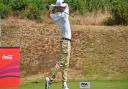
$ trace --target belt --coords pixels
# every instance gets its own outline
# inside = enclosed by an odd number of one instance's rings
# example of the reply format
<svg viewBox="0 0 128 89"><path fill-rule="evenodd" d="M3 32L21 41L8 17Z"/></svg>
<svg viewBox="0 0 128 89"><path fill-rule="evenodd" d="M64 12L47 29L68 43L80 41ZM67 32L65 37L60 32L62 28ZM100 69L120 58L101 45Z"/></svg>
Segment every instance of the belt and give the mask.
<svg viewBox="0 0 128 89"><path fill-rule="evenodd" d="M72 39L64 38L63 36L62 40L72 41L70 40Z"/></svg>

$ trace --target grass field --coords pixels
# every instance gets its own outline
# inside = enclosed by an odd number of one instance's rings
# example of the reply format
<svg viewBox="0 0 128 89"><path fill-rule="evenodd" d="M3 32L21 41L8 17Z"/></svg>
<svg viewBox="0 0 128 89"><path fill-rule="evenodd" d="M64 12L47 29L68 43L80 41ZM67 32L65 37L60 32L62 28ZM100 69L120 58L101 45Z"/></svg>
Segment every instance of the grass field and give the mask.
<svg viewBox="0 0 128 89"><path fill-rule="evenodd" d="M91 85L91 89L128 89L128 80L119 80L115 81L117 80L111 81L99 80L95 81L97 80L93 81L90 81ZM22 85L20 89L44 89L44 83L42 82L33 82L26 84ZM80 81L71 81L67 84L69 84L69 88L72 89L80 89ZM55 83L54 82L50 88L51 89L61 89L61 83L59 82Z"/></svg>

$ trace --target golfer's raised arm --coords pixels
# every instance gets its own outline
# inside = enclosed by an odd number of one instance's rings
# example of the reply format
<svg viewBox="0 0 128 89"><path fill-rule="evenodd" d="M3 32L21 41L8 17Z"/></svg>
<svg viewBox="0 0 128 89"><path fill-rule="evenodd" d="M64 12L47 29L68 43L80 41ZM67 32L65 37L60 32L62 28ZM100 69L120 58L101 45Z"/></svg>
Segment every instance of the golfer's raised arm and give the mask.
<svg viewBox="0 0 128 89"><path fill-rule="evenodd" d="M47 14L48 18L52 19L51 18L50 14L51 15L52 14L52 10L48 10Z"/></svg>

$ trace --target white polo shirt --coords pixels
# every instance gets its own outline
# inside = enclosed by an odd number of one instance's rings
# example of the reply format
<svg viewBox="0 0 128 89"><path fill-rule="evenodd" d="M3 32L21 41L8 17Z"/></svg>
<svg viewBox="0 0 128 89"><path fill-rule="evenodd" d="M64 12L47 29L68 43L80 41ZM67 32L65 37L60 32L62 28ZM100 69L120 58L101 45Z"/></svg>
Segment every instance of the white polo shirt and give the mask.
<svg viewBox="0 0 128 89"><path fill-rule="evenodd" d="M69 8L67 3L65 10L63 11L65 12L57 12L54 14L50 14L50 17L59 25L62 37L66 38L71 39L71 30L69 20Z"/></svg>

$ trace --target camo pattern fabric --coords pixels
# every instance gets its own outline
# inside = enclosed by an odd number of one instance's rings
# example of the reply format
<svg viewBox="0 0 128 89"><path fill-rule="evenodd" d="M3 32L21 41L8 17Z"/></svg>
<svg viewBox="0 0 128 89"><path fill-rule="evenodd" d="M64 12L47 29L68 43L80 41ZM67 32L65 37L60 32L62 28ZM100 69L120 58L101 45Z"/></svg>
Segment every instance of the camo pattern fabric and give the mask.
<svg viewBox="0 0 128 89"><path fill-rule="evenodd" d="M61 43L61 45L59 46L61 46L59 58L56 63L54 67L53 67L49 76L49 77L51 80L55 79L55 77L58 71L61 69L62 75L62 80L63 82L67 82L67 76L69 64L70 54L71 46L71 42L66 40L62 40Z"/></svg>

